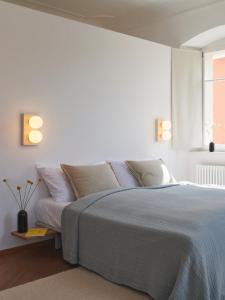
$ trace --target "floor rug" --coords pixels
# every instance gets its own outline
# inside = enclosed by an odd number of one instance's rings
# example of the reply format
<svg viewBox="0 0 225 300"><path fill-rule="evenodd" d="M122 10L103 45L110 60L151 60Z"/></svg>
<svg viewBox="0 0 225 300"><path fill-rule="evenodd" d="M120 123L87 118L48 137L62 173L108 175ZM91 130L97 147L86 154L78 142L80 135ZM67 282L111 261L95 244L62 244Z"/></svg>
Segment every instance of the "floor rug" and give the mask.
<svg viewBox="0 0 225 300"><path fill-rule="evenodd" d="M150 298L145 294L140 293L129 288L112 283L106 280L100 276L81 267L77 268L31 282L0 292L0 300L150 300Z"/></svg>

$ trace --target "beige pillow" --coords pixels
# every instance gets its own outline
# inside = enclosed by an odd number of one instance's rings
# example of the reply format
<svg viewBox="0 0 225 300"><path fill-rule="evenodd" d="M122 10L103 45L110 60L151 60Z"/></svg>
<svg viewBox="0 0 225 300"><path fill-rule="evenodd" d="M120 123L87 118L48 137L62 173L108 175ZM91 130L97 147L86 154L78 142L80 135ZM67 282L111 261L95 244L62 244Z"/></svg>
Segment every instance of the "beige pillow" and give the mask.
<svg viewBox="0 0 225 300"><path fill-rule="evenodd" d="M102 191L120 187L120 186L109 164L103 162L103 164L76 166L71 165L61 164L62 169L68 178L71 184L73 190L77 198L80 198L89 194Z"/></svg>
<svg viewBox="0 0 225 300"><path fill-rule="evenodd" d="M148 186L150 187L164 185L176 182L169 172L166 166L162 160L158 159L159 160L134 161L126 161L127 164L130 169L139 182L142 186Z"/></svg>

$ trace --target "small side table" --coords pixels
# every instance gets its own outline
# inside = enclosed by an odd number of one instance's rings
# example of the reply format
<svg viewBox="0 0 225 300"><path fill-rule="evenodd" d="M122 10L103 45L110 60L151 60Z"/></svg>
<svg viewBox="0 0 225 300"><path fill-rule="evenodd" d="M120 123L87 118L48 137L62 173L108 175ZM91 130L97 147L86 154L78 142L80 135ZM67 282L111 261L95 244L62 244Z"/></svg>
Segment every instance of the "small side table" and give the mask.
<svg viewBox="0 0 225 300"><path fill-rule="evenodd" d="M26 233L20 233L16 231L11 232L11 235L22 239L24 240L28 240L37 238L41 238L49 236L53 236L57 234L57 232L51 229L48 229L47 233L43 236L36 236L28 237L27 238Z"/></svg>

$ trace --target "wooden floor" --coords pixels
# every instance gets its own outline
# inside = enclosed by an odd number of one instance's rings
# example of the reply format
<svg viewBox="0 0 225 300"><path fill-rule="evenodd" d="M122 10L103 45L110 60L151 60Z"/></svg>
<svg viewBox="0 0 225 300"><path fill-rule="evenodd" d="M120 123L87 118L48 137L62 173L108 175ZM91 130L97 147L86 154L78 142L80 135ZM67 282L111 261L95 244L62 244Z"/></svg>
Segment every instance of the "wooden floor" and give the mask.
<svg viewBox="0 0 225 300"><path fill-rule="evenodd" d="M73 268L74 267L67 263L63 260L61 250L55 250L53 240L48 240L42 242L30 245L26 247L22 247L8 251L0 253L0 290L6 289L15 286L51 275Z"/></svg>

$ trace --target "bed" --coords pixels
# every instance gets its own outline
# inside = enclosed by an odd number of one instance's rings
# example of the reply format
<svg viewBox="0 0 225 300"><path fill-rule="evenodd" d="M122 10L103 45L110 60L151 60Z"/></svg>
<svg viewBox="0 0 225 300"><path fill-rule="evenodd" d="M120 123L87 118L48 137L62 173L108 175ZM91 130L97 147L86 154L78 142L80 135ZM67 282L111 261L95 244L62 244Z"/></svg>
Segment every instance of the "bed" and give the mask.
<svg viewBox="0 0 225 300"><path fill-rule="evenodd" d="M164 300L220 300L225 299L225 194L224 190L205 188L189 185L170 185L157 188L137 188L119 189L92 194L65 206L62 213L62 232L63 252L65 260L73 264L79 264L100 274L111 281L131 287L147 293L155 299Z"/></svg>
<svg viewBox="0 0 225 300"><path fill-rule="evenodd" d="M58 232L61 232L61 217L64 207L68 206L72 202L58 202L53 200L51 196L47 198L41 199L40 200L36 202L35 212L36 214L37 224L46 226L46 227L54 230Z"/></svg>

